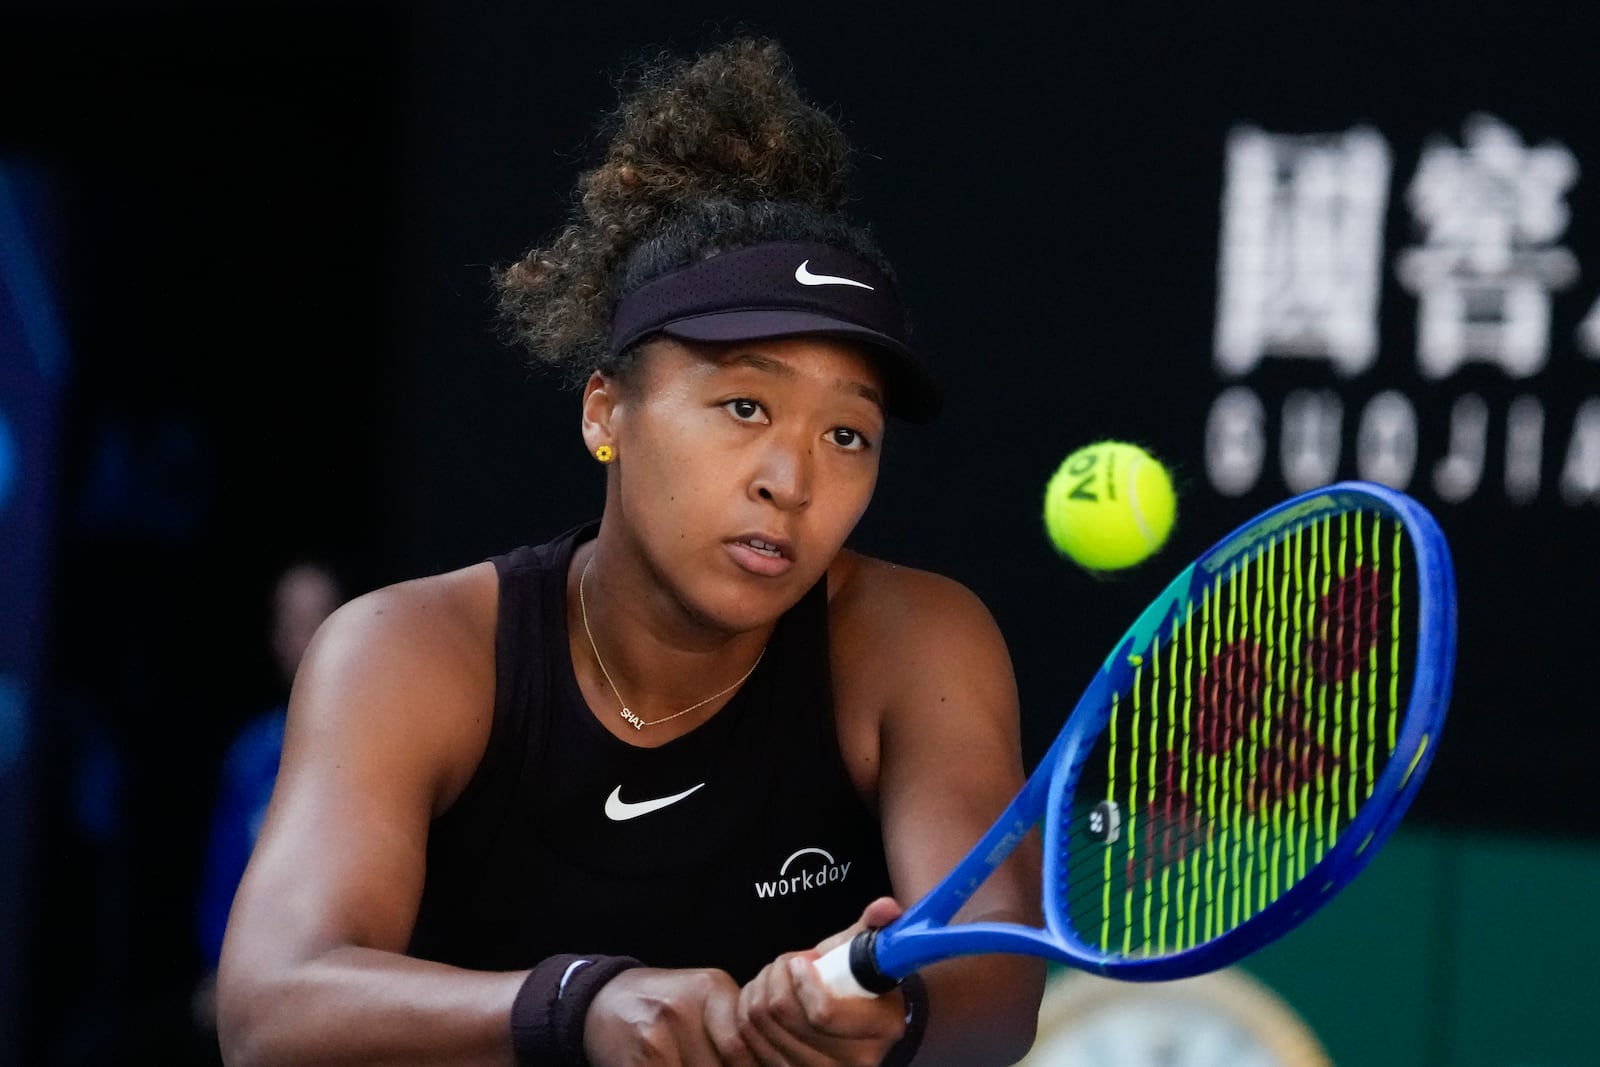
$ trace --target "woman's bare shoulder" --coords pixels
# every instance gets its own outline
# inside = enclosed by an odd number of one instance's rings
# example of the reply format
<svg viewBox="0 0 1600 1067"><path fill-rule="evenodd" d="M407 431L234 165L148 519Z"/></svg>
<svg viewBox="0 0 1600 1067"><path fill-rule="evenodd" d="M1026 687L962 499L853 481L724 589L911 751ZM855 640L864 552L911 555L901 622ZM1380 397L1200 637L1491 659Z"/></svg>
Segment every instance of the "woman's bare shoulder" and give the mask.
<svg viewBox="0 0 1600 1067"><path fill-rule="evenodd" d="M432 650L447 657L477 648L485 638L492 639L498 602L497 578L493 564L485 562L442 573L405 580L367 592L348 601L334 614L327 629L336 638L357 643L357 647L389 648L397 653Z"/></svg>
<svg viewBox="0 0 1600 1067"><path fill-rule="evenodd" d="M1015 712L1015 694L1010 655L995 619L980 598L962 582L941 574L858 555L840 561L830 603L830 656L841 729L854 732L856 748L868 744L906 708L921 716L929 709L952 701L963 706L986 705L1003 718Z"/></svg>
<svg viewBox="0 0 1600 1067"><path fill-rule="evenodd" d="M968 586L949 576L848 551L842 553L829 575L830 627L851 637L873 635L877 643L902 648L930 643L938 644L980 632L994 632L996 623L985 604Z"/></svg>
<svg viewBox="0 0 1600 1067"><path fill-rule="evenodd" d="M492 563L480 563L461 569L384 586L351 599L325 621L309 647L296 678L291 701L291 732L322 739L331 753L347 749L341 738L360 738L360 750L377 755L389 748L434 756L441 800L456 794L470 776L486 743L493 710L498 581Z"/></svg>

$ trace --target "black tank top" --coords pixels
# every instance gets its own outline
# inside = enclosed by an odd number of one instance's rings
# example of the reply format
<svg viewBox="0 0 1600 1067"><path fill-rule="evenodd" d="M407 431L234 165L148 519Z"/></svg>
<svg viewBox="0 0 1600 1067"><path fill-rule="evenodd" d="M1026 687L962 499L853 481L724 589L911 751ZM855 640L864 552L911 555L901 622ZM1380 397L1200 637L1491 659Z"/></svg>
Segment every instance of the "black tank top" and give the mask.
<svg viewBox="0 0 1600 1067"><path fill-rule="evenodd" d="M566 576L575 545L596 532L592 522L548 544L493 558L499 577L495 711L485 756L459 799L430 829L425 883L411 954L478 970L521 969L559 952L629 954L654 967L722 967L742 983L782 952L803 949L855 922L867 901L891 891L878 823L853 789L838 750L829 671L825 578L779 621L759 666L727 705L693 732L653 749L632 746L606 732L583 700L570 659L565 604Z"/></svg>

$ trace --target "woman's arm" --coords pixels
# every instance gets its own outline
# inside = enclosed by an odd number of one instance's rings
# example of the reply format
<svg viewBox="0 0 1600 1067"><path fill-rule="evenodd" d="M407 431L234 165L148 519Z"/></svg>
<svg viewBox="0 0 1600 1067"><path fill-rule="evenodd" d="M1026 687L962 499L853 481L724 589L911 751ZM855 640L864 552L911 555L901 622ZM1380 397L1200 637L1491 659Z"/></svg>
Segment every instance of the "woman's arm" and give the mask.
<svg viewBox="0 0 1600 1067"><path fill-rule="evenodd" d="M844 741L847 757L871 773L896 899L908 907L944 878L1001 813L1024 783L1017 690L1009 654L991 614L969 590L950 580L924 572L863 560L840 596L836 663L846 713L877 707L875 738L861 736L873 717L857 714L852 721L860 733ZM927 967L928 1026L916 1064L1012 1064L1031 1048L1046 971L1044 962L1023 956L985 955L957 959ZM1036 835L1031 837L976 891L953 921L1007 921L1039 925L1040 862Z"/></svg>
<svg viewBox="0 0 1600 1067"><path fill-rule="evenodd" d="M324 625L307 654L293 689L281 768L262 833L235 898L221 959L218 994L219 1037L226 1062L233 1064L512 1064L511 1009L528 972L475 972L405 956L422 893L429 825L463 789L481 758L492 718L495 581L492 569L481 567L385 589L347 604ZM640 970L626 971L601 987L585 1019L592 1063L637 1062L643 1047L660 1063L750 1062L736 1030L737 987L724 972Z"/></svg>
<svg viewBox="0 0 1600 1067"><path fill-rule="evenodd" d="M279 773L261 834L235 898L219 968L219 1037L227 1063L440 1062L502 1064L510 1062L508 1015L521 975L468 972L403 956L420 901L429 822L464 785L486 742L493 697L492 638L484 642L483 597L493 576L480 569L396 586L357 598L328 619L307 651L294 686Z"/></svg>

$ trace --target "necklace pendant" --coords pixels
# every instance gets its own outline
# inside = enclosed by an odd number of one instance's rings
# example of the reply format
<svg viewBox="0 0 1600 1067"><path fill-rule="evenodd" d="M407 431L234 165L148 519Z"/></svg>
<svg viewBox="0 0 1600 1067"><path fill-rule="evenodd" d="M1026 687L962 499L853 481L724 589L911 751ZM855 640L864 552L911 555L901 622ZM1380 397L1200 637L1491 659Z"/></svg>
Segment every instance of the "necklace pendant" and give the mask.
<svg viewBox="0 0 1600 1067"><path fill-rule="evenodd" d="M643 722L640 717L633 713L630 709L623 707L620 713L621 717L632 725L636 731L642 730Z"/></svg>

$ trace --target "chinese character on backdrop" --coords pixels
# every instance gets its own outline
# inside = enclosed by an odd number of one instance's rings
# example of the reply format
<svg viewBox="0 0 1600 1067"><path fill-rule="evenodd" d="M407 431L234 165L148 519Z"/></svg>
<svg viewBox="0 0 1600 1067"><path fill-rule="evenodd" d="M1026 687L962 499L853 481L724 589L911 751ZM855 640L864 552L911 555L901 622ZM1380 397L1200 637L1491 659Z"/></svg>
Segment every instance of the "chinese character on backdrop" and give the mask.
<svg viewBox="0 0 1600 1067"><path fill-rule="evenodd" d="M1277 135L1241 127L1228 140L1215 355L1217 366L1230 375L1245 375L1267 354L1328 360L1346 378L1370 368L1378 353L1377 309L1380 289L1382 241L1390 168L1389 147L1378 133L1366 127L1335 135Z"/></svg>
<svg viewBox="0 0 1600 1067"><path fill-rule="evenodd" d="M1426 379L1445 379L1468 359L1496 363L1512 378L1526 378L1542 370L1548 360L1551 293L1573 283L1578 265L1572 252L1555 244L1564 234L1570 217L1563 197L1578 177L1578 163L1570 151L1558 144L1525 147L1517 133L1492 116L1476 115L1466 123L1464 148L1437 142L1426 147L1406 196L1424 243L1399 255L1398 273L1402 283L1419 297L1417 344L1418 365Z"/></svg>
<svg viewBox="0 0 1600 1067"><path fill-rule="evenodd" d="M1376 131L1363 127L1340 134L1282 135L1242 126L1231 133L1227 148L1214 357L1217 368L1230 377L1247 375L1266 355L1323 361L1346 379L1369 369L1377 357L1382 244L1391 163L1388 145ZM1242 386L1227 390L1214 405L1207 426L1207 467L1212 485L1229 496L1246 492L1258 482L1266 456L1265 412L1254 392ZM1338 395L1327 391L1300 391L1287 403L1280 452L1284 479L1293 492L1328 482L1338 466L1343 408Z"/></svg>

